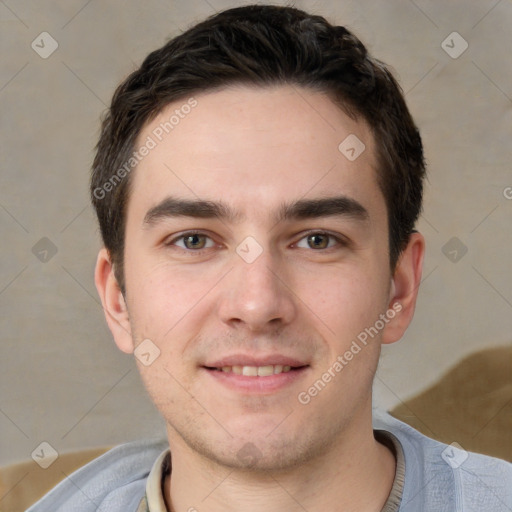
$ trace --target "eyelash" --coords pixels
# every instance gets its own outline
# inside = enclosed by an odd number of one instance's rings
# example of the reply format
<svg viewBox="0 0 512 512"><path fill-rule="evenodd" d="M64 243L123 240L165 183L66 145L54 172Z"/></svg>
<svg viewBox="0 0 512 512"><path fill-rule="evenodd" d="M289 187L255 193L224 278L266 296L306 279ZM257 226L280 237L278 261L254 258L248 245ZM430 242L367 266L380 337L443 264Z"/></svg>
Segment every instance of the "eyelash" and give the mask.
<svg viewBox="0 0 512 512"><path fill-rule="evenodd" d="M328 236L330 240L334 240L336 243L336 245L332 247L328 247L324 249L318 249L317 252L324 252L338 248L348 246L348 240L340 235L332 233L328 231L318 230L312 230L303 234L303 236L296 242L292 245L297 245L301 241L308 238L309 236L316 235ZM309 248L313 251L315 249Z"/></svg>
<svg viewBox="0 0 512 512"><path fill-rule="evenodd" d="M176 242L184 239L188 237L196 235L203 236L214 242L213 238L207 234L201 231L188 231L180 235L175 237L168 241L164 242L164 245L168 247L175 246ZM190 252L200 253L204 250L210 249L211 247L204 249L198 249L198 250L182 248L180 247L183 251Z"/></svg>
<svg viewBox="0 0 512 512"><path fill-rule="evenodd" d="M340 235L336 235L327 231L317 230L312 230L302 234L300 239L292 244L293 246L297 246L298 243L312 235L320 235L329 237L329 243L332 239L336 242L335 246L317 250L310 248L309 249L316 252L323 252L342 247L346 247L349 245L349 241ZM201 231L189 231L179 235L164 243L166 247L176 246L176 242L191 236L198 235L207 237L210 240L215 243L212 237ZM209 247L201 249L189 249L181 247L179 248L185 252L187 252L199 254L213 247Z"/></svg>

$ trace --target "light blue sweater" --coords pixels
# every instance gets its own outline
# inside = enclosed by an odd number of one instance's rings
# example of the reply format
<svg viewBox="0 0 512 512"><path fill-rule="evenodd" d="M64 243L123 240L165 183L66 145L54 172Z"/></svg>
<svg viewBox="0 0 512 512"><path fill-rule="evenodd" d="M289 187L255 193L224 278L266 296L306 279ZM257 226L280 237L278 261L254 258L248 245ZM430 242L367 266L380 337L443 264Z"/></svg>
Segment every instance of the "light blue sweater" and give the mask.
<svg viewBox="0 0 512 512"><path fill-rule="evenodd" d="M443 444L426 437L414 429L384 413L374 413L374 428L390 432L398 439L403 449L405 461L405 480L400 512L512 512L512 464L501 460L477 454L465 452L457 448ZM129 443L115 448L73 473L26 512L135 512L145 492L145 483L154 462L168 446L167 440Z"/></svg>

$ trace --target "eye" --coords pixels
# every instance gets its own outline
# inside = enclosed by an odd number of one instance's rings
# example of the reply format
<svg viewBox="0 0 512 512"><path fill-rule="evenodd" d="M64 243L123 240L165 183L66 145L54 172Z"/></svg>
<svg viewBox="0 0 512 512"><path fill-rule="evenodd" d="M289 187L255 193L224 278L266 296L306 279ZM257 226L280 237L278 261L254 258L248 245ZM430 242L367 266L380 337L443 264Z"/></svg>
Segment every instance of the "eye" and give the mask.
<svg viewBox="0 0 512 512"><path fill-rule="evenodd" d="M184 249L189 250L199 250L209 248L214 246L214 241L209 237L201 233L186 233L170 241L168 245L175 245Z"/></svg>
<svg viewBox="0 0 512 512"><path fill-rule="evenodd" d="M340 239L330 234L323 232L315 232L309 234L301 239L296 245L297 247L302 248L307 248L319 250L326 249L342 244L341 243Z"/></svg>

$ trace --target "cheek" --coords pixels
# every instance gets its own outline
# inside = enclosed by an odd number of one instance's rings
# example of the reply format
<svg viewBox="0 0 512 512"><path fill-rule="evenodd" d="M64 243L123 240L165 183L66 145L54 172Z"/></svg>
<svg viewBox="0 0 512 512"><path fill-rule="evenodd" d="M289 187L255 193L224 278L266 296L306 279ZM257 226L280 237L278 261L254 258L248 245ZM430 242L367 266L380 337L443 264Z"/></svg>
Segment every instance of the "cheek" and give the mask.
<svg viewBox="0 0 512 512"><path fill-rule="evenodd" d="M375 273L368 269L354 267L348 268L333 268L316 271L314 280L310 276L304 276L303 282L308 284L302 286L298 295L312 312L315 317L323 323L330 334L329 338L335 337L341 344L345 345L348 339L353 339L359 332L372 325L386 306L386 288L384 283L379 287Z"/></svg>
<svg viewBox="0 0 512 512"><path fill-rule="evenodd" d="M152 262L148 259L133 257L126 271L126 280L128 296L128 307L137 342L147 337L155 342L160 348L171 356L182 352L188 340L196 336L201 325L200 318L208 314L209 308L208 296L218 277L202 271L198 268L180 269L171 268L168 262Z"/></svg>

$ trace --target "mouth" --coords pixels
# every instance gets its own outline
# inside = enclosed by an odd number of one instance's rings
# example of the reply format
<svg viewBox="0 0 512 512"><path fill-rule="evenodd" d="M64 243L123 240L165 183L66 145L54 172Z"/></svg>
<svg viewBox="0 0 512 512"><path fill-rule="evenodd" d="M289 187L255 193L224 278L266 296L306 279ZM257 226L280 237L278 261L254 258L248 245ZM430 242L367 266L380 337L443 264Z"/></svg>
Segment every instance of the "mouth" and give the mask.
<svg viewBox="0 0 512 512"><path fill-rule="evenodd" d="M277 365L251 366L245 366L239 365L216 367L212 367L204 366L208 370L217 371L230 374L241 375L249 377L266 377L283 373L287 373L291 371L295 371L306 366L307 365L294 367L287 365L281 365L275 364Z"/></svg>
<svg viewBox="0 0 512 512"><path fill-rule="evenodd" d="M270 394L288 386L304 376L310 367L310 365L298 360L281 356L262 358L254 358L243 356L233 356L201 366L201 368L212 378L214 382L237 392L245 394Z"/></svg>

